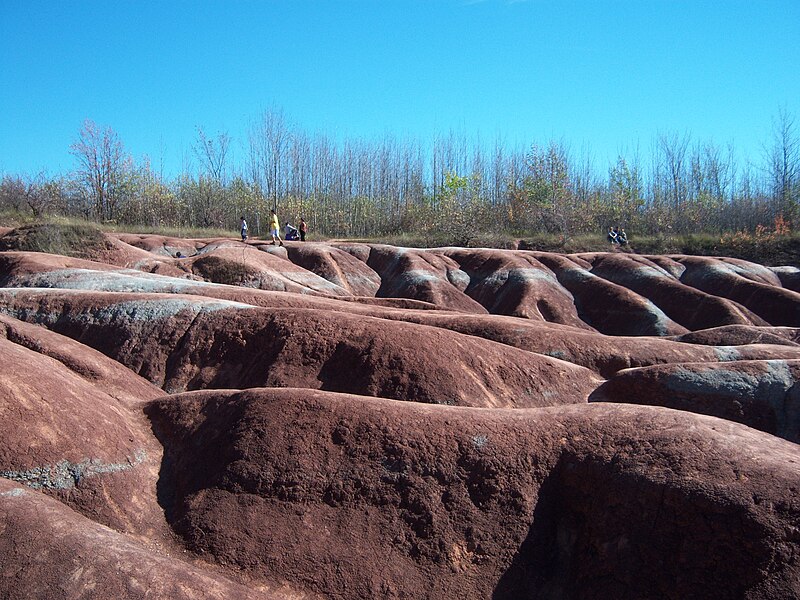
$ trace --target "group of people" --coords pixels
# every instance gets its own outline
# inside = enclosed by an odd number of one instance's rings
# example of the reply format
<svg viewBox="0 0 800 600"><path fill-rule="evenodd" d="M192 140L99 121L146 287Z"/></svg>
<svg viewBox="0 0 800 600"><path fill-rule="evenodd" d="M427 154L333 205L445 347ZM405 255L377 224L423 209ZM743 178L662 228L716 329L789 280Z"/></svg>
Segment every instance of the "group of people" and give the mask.
<svg viewBox="0 0 800 600"><path fill-rule="evenodd" d="M619 228L615 226L614 227L610 227L608 232L607 237L611 244L628 245L628 240L624 228Z"/></svg>
<svg viewBox="0 0 800 600"><path fill-rule="evenodd" d="M285 238L287 241L298 240L305 243L308 229L307 224L303 218L300 218L300 222L298 227L294 227L287 221L285 224ZM271 211L270 230L273 246L277 242L282 246L284 245L280 235L280 224L276 213L273 208ZM242 241L246 241L248 237L248 225L244 216L241 216L240 225L240 230Z"/></svg>
<svg viewBox="0 0 800 600"><path fill-rule="evenodd" d="M306 242L306 236L308 228L304 218L300 218L299 226L295 227L286 221L284 227L284 238L288 241L298 240L302 242ZM628 239L624 229L614 226L610 226L606 237L611 244L628 245ZM270 233L272 237L272 244L278 243L282 246L284 245L280 235L280 223L275 210L271 208ZM240 228L242 241L246 241L248 237L248 226L244 216L241 216Z"/></svg>

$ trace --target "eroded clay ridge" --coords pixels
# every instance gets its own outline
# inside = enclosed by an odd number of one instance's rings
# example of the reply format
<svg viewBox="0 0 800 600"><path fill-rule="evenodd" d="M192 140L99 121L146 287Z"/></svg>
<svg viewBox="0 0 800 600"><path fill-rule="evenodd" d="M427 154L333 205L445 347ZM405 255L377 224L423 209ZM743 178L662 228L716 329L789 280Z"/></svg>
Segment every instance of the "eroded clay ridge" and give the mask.
<svg viewBox="0 0 800 600"><path fill-rule="evenodd" d="M132 234L110 236L79 258L20 251L23 233L11 230L0 242L0 379L0 555L4 556L0 596L35 598L800 598L800 271L793 267L768 268L734 259L606 253L571 255L487 249L406 249L374 244L289 243L284 247L225 239L191 240Z"/></svg>

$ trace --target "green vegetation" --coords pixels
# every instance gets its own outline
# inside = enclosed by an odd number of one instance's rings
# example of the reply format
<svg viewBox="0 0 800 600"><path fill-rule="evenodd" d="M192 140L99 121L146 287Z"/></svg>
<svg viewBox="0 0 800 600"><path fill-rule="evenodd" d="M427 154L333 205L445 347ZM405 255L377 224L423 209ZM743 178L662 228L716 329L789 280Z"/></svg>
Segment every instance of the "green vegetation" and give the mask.
<svg viewBox="0 0 800 600"><path fill-rule="evenodd" d="M379 243L416 248L439 247L454 245L476 247L571 253L611 251L644 254L680 254L734 257L771 266L786 265L800 265L800 234L790 232L780 220L774 231L759 226L753 234L744 232L715 234L657 235L633 236L628 246L612 246L606 241L605 234L583 234L567 238L557 234L542 233L521 237L504 234L479 234L471 236L468 244L454 244L446 232L431 231L358 238L338 238L354 242ZM58 218L43 222L0 212L0 223L14 229L4 236L0 236L0 250L37 251L91 259L110 247L101 232L146 233L188 239L204 239L239 236L232 232L218 229L188 228L165 228L91 224L84 221ZM217 282L239 285L253 277L254 273L241 264L209 257L194 264L199 274Z"/></svg>
<svg viewBox="0 0 800 600"><path fill-rule="evenodd" d="M89 258L110 249L110 245L101 231L97 226L85 223L38 223L19 226L8 234L0 238L0 250L12 250L49 253L82 258Z"/></svg>
<svg viewBox="0 0 800 600"><path fill-rule="evenodd" d="M152 234L182 239L229 238L232 234L231 230L220 228L182 227L177 226L173 227L169 226L161 227L149 225L144 225L138 226L126 223L127 224L104 224L103 229L107 231L122 233L148 234Z"/></svg>
<svg viewBox="0 0 800 600"><path fill-rule="evenodd" d="M800 234L777 235L763 232L758 236L741 232L736 234L713 235L709 234L692 234L680 236L645 236L633 238L628 246L611 246L606 240L604 235L582 235L567 239L554 234L543 234L522 238L515 238L500 236L484 236L474 240L473 247L501 248L565 253L600 252L610 251L643 254L681 254L707 256L721 256L744 259L769 266L792 265L800 266ZM364 242L377 241L394 245L410 247L435 247L449 244L443 243L429 243L420 236L390 236L376 240L363 239Z"/></svg>
<svg viewBox="0 0 800 600"><path fill-rule="evenodd" d="M134 161L115 132L86 121L70 149L77 160L75 171L54 177L7 174L0 179L0 213L9 216L1 225L66 216L74 222L97 223L117 231L160 232L179 237L224 236L236 231L241 214L248 219L251 237L267 236L269 209L276 207L281 223L307 219L310 240L364 238L420 246L518 246L563 251L604 249L605 231L611 225L625 227L636 251L724 253L739 256L793 257L790 244L784 240L800 229L800 139L791 114L779 113L762 157L737 159L734 150L683 135L660 135L651 145L650 155L619 156L608 168L597 169L588 151L577 157L563 141L520 148L506 148L499 140L489 145L460 135L438 136L426 143L386 137L376 141L347 139L335 142L323 134L310 135L288 124L281 111L265 111L249 128L244 163L234 165L228 151L231 140L225 133L212 137L200 130L193 149L197 167L169 180L152 169L148 160Z"/></svg>

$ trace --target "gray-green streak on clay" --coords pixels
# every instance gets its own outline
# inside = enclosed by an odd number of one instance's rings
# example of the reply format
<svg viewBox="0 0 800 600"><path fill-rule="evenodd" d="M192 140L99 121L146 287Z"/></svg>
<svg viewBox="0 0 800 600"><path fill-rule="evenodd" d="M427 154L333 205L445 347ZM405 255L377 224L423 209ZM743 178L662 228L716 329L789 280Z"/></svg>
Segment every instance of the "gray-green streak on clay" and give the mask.
<svg viewBox="0 0 800 600"><path fill-rule="evenodd" d="M70 489L76 486L82 479L95 477L100 475L120 472L132 469L142 463L146 458L146 452L138 449L134 454L133 459L128 458L125 462L115 463L105 463L99 459L89 458L77 463L72 463L66 460L60 461L53 465L46 465L23 471L8 470L0 472L1 477L22 483L33 489Z"/></svg>
<svg viewBox="0 0 800 600"><path fill-rule="evenodd" d="M786 361L782 360L769 360L762 363L766 368L764 373L756 375L732 369L713 369L698 367L694 371L683 367L678 368L665 379L665 386L669 391L691 395L727 396L733 399L749 399L756 402L766 403L773 409L776 419L777 435L792 440L796 440L800 431L800 387L795 380Z"/></svg>

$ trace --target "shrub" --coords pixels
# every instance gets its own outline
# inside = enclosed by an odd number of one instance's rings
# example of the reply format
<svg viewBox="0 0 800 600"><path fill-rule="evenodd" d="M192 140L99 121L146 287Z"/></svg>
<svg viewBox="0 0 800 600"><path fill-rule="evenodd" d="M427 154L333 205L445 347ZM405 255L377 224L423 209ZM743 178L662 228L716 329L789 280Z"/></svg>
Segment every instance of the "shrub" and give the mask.
<svg viewBox="0 0 800 600"><path fill-rule="evenodd" d="M0 250L11 250L47 253L82 258L90 259L105 251L109 250L113 247L99 228L89 224L70 224L40 223L38 224L24 225L12 230L0 239Z"/></svg>

